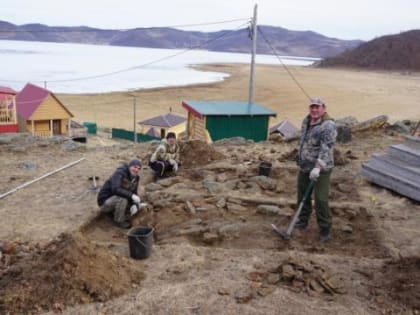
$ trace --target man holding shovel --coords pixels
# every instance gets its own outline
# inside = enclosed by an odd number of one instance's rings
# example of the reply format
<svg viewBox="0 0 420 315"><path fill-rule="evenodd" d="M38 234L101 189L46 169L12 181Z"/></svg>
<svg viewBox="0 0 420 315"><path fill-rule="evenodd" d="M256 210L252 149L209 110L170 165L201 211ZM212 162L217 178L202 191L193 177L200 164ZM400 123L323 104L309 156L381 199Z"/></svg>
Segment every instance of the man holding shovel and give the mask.
<svg viewBox="0 0 420 315"><path fill-rule="evenodd" d="M147 205L141 202L140 198L137 194L138 186L140 178L139 173L142 166L140 160L136 159L132 159L129 163L118 167L111 177L105 182L98 194L97 200L101 212L105 213L111 217L117 226L127 229L131 227L130 218Z"/></svg>
<svg viewBox="0 0 420 315"><path fill-rule="evenodd" d="M320 240L324 242L331 239L332 216L329 206L329 196L330 178L332 170L334 166L333 149L337 133L335 122L327 113L325 103L319 98L310 99L309 109L309 113L304 119L302 123L297 162L300 168L297 183L297 194L298 204L300 203L310 182L314 182L313 190L314 194L316 216L320 234ZM312 211L311 192L305 201L301 212L295 226L296 228L305 229L308 225L309 219Z"/></svg>

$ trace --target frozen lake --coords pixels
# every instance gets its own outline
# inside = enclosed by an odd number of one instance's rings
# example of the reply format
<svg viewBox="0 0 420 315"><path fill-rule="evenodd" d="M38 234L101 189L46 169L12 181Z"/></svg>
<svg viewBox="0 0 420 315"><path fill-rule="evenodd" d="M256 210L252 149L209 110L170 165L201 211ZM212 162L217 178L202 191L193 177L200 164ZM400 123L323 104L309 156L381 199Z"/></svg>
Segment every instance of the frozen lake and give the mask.
<svg viewBox="0 0 420 315"><path fill-rule="evenodd" d="M117 91L124 91L142 88L149 88L212 82L222 80L229 75L225 73L200 71L189 68L188 65L212 63L250 63L251 58L250 54L212 52L200 50L183 50L142 48L59 43L0 40L0 56L1 60L0 85L11 87L18 91L28 82L41 86L46 85L48 89L55 93L91 93ZM287 65L296 65L305 66L311 64L319 58L302 58L290 56L282 56L283 63ZM275 56L265 55L256 55L257 64L271 64L280 65L279 61Z"/></svg>

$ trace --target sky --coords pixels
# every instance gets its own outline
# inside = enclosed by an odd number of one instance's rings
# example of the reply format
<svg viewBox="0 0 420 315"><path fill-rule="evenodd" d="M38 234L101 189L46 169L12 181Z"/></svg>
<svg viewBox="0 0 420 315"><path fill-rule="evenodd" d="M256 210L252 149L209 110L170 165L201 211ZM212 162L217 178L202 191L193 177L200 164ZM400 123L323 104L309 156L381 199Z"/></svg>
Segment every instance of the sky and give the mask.
<svg viewBox="0 0 420 315"><path fill-rule="evenodd" d="M385 35L393 34L413 29L420 29L420 0L349 0L345 1L333 0L165 0L73 0L69 1L49 0L2 0L0 6L0 20L19 25L31 23L39 23L51 26L87 26L112 29L126 29L140 27L173 26L208 23L253 17L254 4L258 4L257 17L257 24L278 26L293 30L303 31L311 30L329 37L344 39L357 39L368 40ZM179 28L187 30L214 31L225 29L236 29L247 21L235 21L229 23L206 25L201 25Z"/></svg>

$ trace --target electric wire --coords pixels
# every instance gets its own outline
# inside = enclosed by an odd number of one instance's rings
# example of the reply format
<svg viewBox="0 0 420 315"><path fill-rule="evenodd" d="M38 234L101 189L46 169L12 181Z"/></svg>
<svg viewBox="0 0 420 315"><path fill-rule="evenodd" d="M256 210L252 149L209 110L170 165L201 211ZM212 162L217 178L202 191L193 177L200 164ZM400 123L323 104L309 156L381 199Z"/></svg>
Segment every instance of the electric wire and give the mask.
<svg viewBox="0 0 420 315"><path fill-rule="evenodd" d="M280 57L276 50L268 40L265 35L259 27L257 27L257 31L262 35L262 37L268 46L269 46L273 53L277 58L286 70L289 75L307 98L310 100L311 98L308 93L307 93L303 87L295 77L284 63Z"/></svg>

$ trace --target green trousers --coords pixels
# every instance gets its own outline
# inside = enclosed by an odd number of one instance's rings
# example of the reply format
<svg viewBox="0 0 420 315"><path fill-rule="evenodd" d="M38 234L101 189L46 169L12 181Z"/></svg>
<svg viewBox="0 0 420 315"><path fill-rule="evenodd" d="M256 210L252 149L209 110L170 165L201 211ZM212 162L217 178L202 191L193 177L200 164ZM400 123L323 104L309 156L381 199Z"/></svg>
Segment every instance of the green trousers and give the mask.
<svg viewBox="0 0 420 315"><path fill-rule="evenodd" d="M332 215L329 206L329 198L330 178L332 170L322 171L311 192L305 202L299 217L300 221L304 221L308 222L312 211L312 193L314 194L315 208L317 220L318 225L320 229L330 229L332 224ZM309 174L299 170L298 179L298 185L297 204L299 205L304 194L306 189L310 182Z"/></svg>

